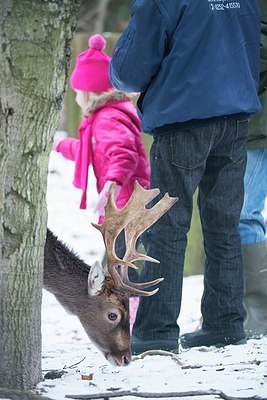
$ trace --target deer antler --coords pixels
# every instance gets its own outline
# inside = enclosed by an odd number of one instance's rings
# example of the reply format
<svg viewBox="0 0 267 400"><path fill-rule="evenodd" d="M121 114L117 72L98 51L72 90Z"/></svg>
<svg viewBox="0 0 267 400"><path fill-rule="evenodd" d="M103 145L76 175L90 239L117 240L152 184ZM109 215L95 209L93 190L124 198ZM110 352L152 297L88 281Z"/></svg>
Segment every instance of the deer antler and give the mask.
<svg viewBox="0 0 267 400"><path fill-rule="evenodd" d="M162 281L165 278L160 278L153 281L138 284L130 282L128 276L128 267L137 268L132 261L141 260L145 260L153 262L160 262L151 257L139 253L136 249L136 242L139 236L149 227L153 224L165 213L169 210L178 199L171 197L166 193L164 197L155 205L148 210L145 206L159 194L159 189L154 189L146 190L136 181L133 193L127 204L122 209L118 209L115 203L115 184L110 185L108 200L105 210L105 222L101 225L92 223L93 226L101 232L106 247L107 255L107 267L117 289L122 289L129 293L146 296L154 295L159 289L148 292L140 289L147 287L152 286ZM117 237L124 228L125 234L126 252L122 260L117 257L115 251L115 242ZM115 267L122 266L121 276Z"/></svg>

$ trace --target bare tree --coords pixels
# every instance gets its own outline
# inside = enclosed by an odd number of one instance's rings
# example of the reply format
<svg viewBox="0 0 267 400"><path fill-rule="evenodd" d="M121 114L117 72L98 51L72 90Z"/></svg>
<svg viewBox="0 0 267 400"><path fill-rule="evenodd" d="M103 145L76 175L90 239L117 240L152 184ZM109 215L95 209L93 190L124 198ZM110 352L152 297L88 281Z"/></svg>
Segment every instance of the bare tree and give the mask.
<svg viewBox="0 0 267 400"><path fill-rule="evenodd" d="M81 31L92 34L95 33L103 33L104 31L119 32L123 30L125 25L129 19L130 15L130 8L131 0L81 0L81 6L77 24L77 31Z"/></svg>
<svg viewBox="0 0 267 400"><path fill-rule="evenodd" d="M87 32L91 32L102 33L105 28L105 22L107 14L109 4L111 0L98 0L97 2L93 2L91 5L86 2L82 4L80 15L77 25L77 30L82 30Z"/></svg>
<svg viewBox="0 0 267 400"><path fill-rule="evenodd" d="M108 8L108 6L110 2L110 0L98 0L98 17L95 24L95 32L99 32L100 33L104 31L104 26L107 14Z"/></svg>
<svg viewBox="0 0 267 400"><path fill-rule="evenodd" d="M41 306L43 259L47 217L46 201L47 167L52 138L57 125L62 101L65 91L67 71L70 57L70 43L75 26L80 0L1 0L0 7L0 185L0 373L0 385L8 388L27 389L32 388L41 380Z"/></svg>

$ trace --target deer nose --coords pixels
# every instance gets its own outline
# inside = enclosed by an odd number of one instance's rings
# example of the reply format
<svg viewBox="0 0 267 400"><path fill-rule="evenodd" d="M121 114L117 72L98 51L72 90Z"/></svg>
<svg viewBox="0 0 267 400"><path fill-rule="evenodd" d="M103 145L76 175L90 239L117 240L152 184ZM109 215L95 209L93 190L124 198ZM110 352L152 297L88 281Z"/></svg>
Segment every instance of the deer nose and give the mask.
<svg viewBox="0 0 267 400"><path fill-rule="evenodd" d="M131 362L131 357L127 356L123 356L122 359L122 366L126 366L130 364Z"/></svg>
<svg viewBox="0 0 267 400"><path fill-rule="evenodd" d="M116 366L126 366L130 364L131 362L131 353L129 352L125 352L125 353L118 355L120 354L113 354L109 353L105 354L106 359L113 365Z"/></svg>
<svg viewBox="0 0 267 400"><path fill-rule="evenodd" d="M122 355L115 357L116 361L119 366L128 366L131 362L131 356L127 354L123 354L125 355Z"/></svg>

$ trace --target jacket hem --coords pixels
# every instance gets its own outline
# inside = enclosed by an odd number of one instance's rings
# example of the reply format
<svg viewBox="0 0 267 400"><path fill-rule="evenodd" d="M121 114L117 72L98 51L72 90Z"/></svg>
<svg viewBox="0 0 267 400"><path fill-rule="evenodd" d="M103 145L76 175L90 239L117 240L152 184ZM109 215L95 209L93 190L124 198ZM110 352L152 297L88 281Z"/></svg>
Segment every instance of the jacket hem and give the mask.
<svg viewBox="0 0 267 400"><path fill-rule="evenodd" d="M247 113L235 113L237 114L232 114L221 116L204 119L194 119L182 122L176 122L171 124L167 124L163 126L155 128L151 133L155 137L167 134L169 134L186 129L202 127L211 124L217 123L224 122L231 119L236 120L244 120L249 119L251 114Z"/></svg>

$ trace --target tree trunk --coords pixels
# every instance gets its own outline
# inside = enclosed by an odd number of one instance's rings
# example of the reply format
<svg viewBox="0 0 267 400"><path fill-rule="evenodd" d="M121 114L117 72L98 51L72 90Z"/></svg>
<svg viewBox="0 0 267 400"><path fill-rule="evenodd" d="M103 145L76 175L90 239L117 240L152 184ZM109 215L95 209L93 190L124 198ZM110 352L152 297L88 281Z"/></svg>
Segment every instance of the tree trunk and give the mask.
<svg viewBox="0 0 267 400"><path fill-rule="evenodd" d="M46 202L47 166L52 139L57 125L62 101L65 90L70 51L70 44L80 1L68 0L1 0L0 9L0 186L0 375L0 386L9 388L26 389L32 388L41 380L41 306L43 259L47 217Z"/></svg>
<svg viewBox="0 0 267 400"><path fill-rule="evenodd" d="M104 27L107 14L108 8L110 1L111 0L98 0L98 15L95 22L95 32L97 33L101 33L104 31Z"/></svg>

